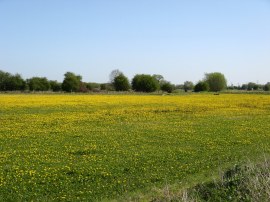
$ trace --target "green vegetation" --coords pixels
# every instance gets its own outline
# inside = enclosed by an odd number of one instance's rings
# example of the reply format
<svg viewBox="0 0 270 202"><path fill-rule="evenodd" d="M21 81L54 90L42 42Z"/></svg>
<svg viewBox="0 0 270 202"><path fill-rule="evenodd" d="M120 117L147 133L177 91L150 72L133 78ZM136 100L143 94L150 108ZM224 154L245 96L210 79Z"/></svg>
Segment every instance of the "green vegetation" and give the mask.
<svg viewBox="0 0 270 202"><path fill-rule="evenodd" d="M64 74L65 77L62 84L62 89L67 92L75 92L79 91L82 78L80 75L75 75L75 74L71 72L68 72Z"/></svg>
<svg viewBox="0 0 270 202"><path fill-rule="evenodd" d="M169 93L190 92L213 91L211 92L225 91L234 92L238 91L238 93L244 91L248 92L255 91L255 92L270 91L270 87L269 82L264 85L251 82L241 85L235 86L232 84L228 87L224 74L217 72L205 74L205 78L194 86L193 82L189 81L185 81L184 84L173 84L170 82L165 80L163 76L159 74L148 75L142 74L138 74L134 76L131 83L124 73L117 69L115 69L109 74L109 83L99 83L82 81L82 76L76 74L71 72L66 72L64 75L64 79L62 83L61 82L49 80L45 77L34 77L25 80L18 74L13 75L9 73L0 70L0 91L20 91L24 92L33 91L38 91L45 92L43 91L63 92L73 92L85 93L92 92L96 93L103 92L107 93L110 91L123 91L130 92L132 91L150 93L163 91Z"/></svg>
<svg viewBox="0 0 270 202"><path fill-rule="evenodd" d="M29 90L34 91L48 91L50 88L50 84L48 80L46 79L48 78L42 77L33 77L27 80L27 81L29 88Z"/></svg>
<svg viewBox="0 0 270 202"><path fill-rule="evenodd" d="M130 84L127 77L122 73L120 74L113 79L113 85L116 91L128 91L130 88Z"/></svg>
<svg viewBox="0 0 270 202"><path fill-rule="evenodd" d="M143 92L152 92L156 91L159 87L159 85L158 81L154 76L142 74L136 74L132 80L132 89L136 91Z"/></svg>
<svg viewBox="0 0 270 202"><path fill-rule="evenodd" d="M255 162L250 162L243 165L235 165L224 172L219 170L219 176L215 175L205 182L195 185L185 189L168 185L161 189L153 189L150 193L143 195L139 197L145 201L168 201L191 202L202 202L207 201L211 202L222 201L269 201L270 195L270 186L269 182L270 178L270 163L269 158L265 158ZM129 197L129 201L137 201L138 196Z"/></svg>
<svg viewBox="0 0 270 202"><path fill-rule="evenodd" d="M204 80L209 86L209 90L213 92L216 92L221 91L227 88L227 82L225 77L222 73L216 72L212 73L209 73L205 74L205 78Z"/></svg>
<svg viewBox="0 0 270 202"><path fill-rule="evenodd" d="M209 91L209 85L207 82L203 81L200 81L195 85L194 90L196 92Z"/></svg>
<svg viewBox="0 0 270 202"><path fill-rule="evenodd" d="M163 91L167 92L168 93L172 93L173 89L173 85L169 82L165 82L167 81L163 82L162 81L160 89Z"/></svg>
<svg viewBox="0 0 270 202"><path fill-rule="evenodd" d="M185 96L162 96L110 95L104 96L90 95L0 95L0 120L1 124L0 131L1 146L0 151L0 201L94 201L104 199L115 199L128 198L134 194L138 196L152 192L153 188L161 189L167 185L171 186L176 185L178 190L203 182L209 181L209 176L221 169L228 168L246 161L247 156L251 161L266 153L270 153L270 132L269 128L270 114L270 97L266 95L233 95L189 94Z"/></svg>
<svg viewBox="0 0 270 202"><path fill-rule="evenodd" d="M193 82L189 81L185 81L184 84L184 88L185 92L190 91L192 91L194 88L194 86Z"/></svg>

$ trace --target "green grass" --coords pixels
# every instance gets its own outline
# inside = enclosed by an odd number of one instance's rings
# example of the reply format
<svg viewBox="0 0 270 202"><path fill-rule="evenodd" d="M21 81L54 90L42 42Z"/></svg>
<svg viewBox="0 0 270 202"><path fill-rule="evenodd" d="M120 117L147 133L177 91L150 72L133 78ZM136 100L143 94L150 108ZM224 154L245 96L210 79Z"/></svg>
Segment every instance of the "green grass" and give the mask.
<svg viewBox="0 0 270 202"><path fill-rule="evenodd" d="M74 95L0 95L0 102L1 106L0 113L0 201L91 201L128 199L133 195L141 196L156 188L162 188L167 185L174 185L178 188L195 184L206 180L219 169L226 168L249 159L255 159L263 153L269 153L270 139L270 97L265 95L220 95L156 96L120 95L98 96Z"/></svg>

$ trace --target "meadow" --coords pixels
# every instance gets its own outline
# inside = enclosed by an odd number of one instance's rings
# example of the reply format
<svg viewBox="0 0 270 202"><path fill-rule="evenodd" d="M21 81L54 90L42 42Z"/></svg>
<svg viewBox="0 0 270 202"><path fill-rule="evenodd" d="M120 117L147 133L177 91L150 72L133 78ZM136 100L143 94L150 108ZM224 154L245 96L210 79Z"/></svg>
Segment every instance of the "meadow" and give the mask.
<svg viewBox="0 0 270 202"><path fill-rule="evenodd" d="M220 168L226 168L250 159L256 161L261 155L270 153L270 96L266 95L224 94L217 95L209 94L193 94L173 96L149 95L88 95L68 94L60 95L14 94L1 94L0 102L0 201L94 201L118 199L126 195L150 191L154 188L161 188L167 185L195 184L205 180Z"/></svg>

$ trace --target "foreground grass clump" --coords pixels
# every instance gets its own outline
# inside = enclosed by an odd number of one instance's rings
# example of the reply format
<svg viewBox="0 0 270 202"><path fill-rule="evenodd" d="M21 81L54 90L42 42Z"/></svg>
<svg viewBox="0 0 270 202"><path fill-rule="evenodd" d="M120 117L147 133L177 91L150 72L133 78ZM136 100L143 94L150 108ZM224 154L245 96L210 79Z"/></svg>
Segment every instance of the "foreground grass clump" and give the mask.
<svg viewBox="0 0 270 202"><path fill-rule="evenodd" d="M142 198L147 199L147 201L169 201L192 202L200 202L207 201L211 202L222 201L269 201L270 197L270 159L266 159L258 163L250 162L244 165L235 165L231 168L222 173L219 177L212 177L215 178L204 183L199 183L195 186L186 189L174 190L168 186L162 189L153 190L154 194L142 196ZM136 201L133 197L130 201Z"/></svg>
<svg viewBox="0 0 270 202"><path fill-rule="evenodd" d="M269 201L270 197L270 161L267 160L259 164L250 164L245 166L241 166L237 165L231 169L225 172L221 179L217 181L197 185L191 192L194 196L197 201L241 201Z"/></svg>
<svg viewBox="0 0 270 202"><path fill-rule="evenodd" d="M118 198L136 192L146 192L155 187L162 187L166 184L180 184L186 182L196 183L203 181L217 169L240 163L248 157L252 160L261 155L262 150L268 154L270 143L270 132L269 128L270 114L270 97L266 95L221 95L217 96L207 94L203 95L173 96L105 95L0 95L0 201L49 200L88 201Z"/></svg>

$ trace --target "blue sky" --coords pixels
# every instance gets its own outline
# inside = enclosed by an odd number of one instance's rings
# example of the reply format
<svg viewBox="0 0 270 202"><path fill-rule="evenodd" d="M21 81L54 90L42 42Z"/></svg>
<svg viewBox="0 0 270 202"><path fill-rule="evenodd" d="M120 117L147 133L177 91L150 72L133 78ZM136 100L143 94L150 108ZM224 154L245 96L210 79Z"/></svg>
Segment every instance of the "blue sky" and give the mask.
<svg viewBox="0 0 270 202"><path fill-rule="evenodd" d="M116 0L0 0L0 69L13 73L19 73L25 78L36 76L45 76L50 79L62 81L64 72L71 71L83 76L83 80L89 82L108 82L111 70L120 69L131 79L136 73L160 74L173 83L178 84L188 80L195 82L203 78L204 74L217 71L224 73L229 83L240 84L250 81L264 83L270 81L270 0Z"/></svg>

